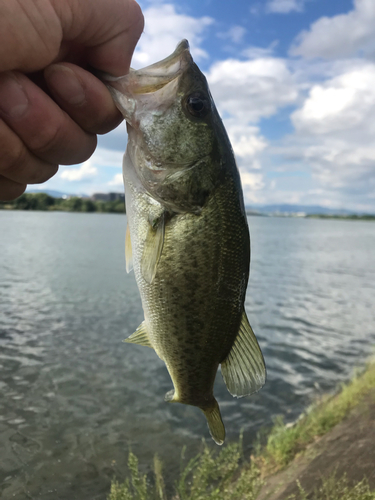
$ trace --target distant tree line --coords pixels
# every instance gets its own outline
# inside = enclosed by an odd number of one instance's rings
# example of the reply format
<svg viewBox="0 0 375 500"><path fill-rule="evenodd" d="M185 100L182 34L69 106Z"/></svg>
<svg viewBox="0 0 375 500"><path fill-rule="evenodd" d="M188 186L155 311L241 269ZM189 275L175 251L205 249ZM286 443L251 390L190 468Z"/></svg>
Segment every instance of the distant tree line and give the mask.
<svg viewBox="0 0 375 500"><path fill-rule="evenodd" d="M324 214L309 214L305 216L308 218L330 219L351 220L375 220L375 215L373 214L352 214L344 215Z"/></svg>
<svg viewBox="0 0 375 500"><path fill-rule="evenodd" d="M45 193L25 193L15 200L11 201L0 202L0 209L25 210L54 211L85 212L116 213L125 213L125 206L124 201L119 200L113 201L94 201L90 199L72 196L68 198L55 198Z"/></svg>

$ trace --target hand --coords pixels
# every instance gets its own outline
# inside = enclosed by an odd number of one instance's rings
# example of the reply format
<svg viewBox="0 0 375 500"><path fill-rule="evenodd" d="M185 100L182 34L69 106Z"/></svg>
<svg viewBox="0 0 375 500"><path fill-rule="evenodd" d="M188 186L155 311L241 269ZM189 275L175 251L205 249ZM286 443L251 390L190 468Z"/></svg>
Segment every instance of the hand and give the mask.
<svg viewBox="0 0 375 500"><path fill-rule="evenodd" d="M88 66L118 76L128 72L133 51L143 28L143 18L139 5L133 0L37 0L0 0L0 200L11 200L21 195L29 184L44 182L57 172L59 164L81 163L91 156L96 146L96 134L106 133L116 127L122 120L105 85L87 70Z"/></svg>

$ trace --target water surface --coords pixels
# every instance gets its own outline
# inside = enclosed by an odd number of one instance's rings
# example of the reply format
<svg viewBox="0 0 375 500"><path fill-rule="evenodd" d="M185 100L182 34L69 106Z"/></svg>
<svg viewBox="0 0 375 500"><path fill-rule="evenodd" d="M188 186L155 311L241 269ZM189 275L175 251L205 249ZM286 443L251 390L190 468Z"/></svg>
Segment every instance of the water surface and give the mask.
<svg viewBox="0 0 375 500"><path fill-rule="evenodd" d="M210 440L205 420L198 408L164 403L164 395L172 386L166 368L151 349L122 343L144 319L133 274L127 275L124 268L124 238L126 217L120 215L1 211L0 219L0 497L6 499L50 499L105 500L112 476L124 477L129 447L137 453L143 471L149 472L155 452L163 459L169 480L178 472L181 447L186 444L190 455L198 450L202 436ZM219 374L215 388L229 440L238 438L241 427L245 432L245 445L248 451L258 427L270 424L275 414L282 414L290 421L296 418L316 394L335 388L340 381L347 380L355 366L362 366L375 343L375 224L370 222L284 218L250 217L252 256L250 281L246 301L248 316L264 353L268 371L268 382L259 394L239 400L230 397Z"/></svg>

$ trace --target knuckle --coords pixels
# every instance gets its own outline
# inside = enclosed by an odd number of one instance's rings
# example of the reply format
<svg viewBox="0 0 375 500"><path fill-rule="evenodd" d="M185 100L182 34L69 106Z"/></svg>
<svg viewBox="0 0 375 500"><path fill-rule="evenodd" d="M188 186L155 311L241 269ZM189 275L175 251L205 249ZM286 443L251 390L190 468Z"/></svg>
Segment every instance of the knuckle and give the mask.
<svg viewBox="0 0 375 500"><path fill-rule="evenodd" d="M28 142L29 148L38 156L45 155L59 147L62 140L62 124L59 122L52 126L50 124L42 129L39 129L37 134L34 135Z"/></svg>
<svg viewBox="0 0 375 500"><path fill-rule="evenodd" d="M107 120L102 120L104 121L96 124L95 123L95 127L92 127L92 132L100 135L105 134L111 131L117 127L123 120L123 116L115 114L117 115L116 116L108 118Z"/></svg>
<svg viewBox="0 0 375 500"><path fill-rule="evenodd" d="M87 135L82 138L81 144L73 150L71 149L68 154L65 154L63 161L58 162L61 164L68 165L81 163L87 160L94 152L96 148L97 142L97 137L94 135Z"/></svg>
<svg viewBox="0 0 375 500"><path fill-rule="evenodd" d="M19 197L26 189L27 185L11 181L4 177L0 175L0 201L10 201L15 199Z"/></svg>
<svg viewBox="0 0 375 500"><path fill-rule="evenodd" d="M6 164L3 163L1 170L1 174L6 178L25 184L35 184L44 182L54 175L58 169L57 165L48 164L36 158L28 151L24 145L20 142L12 148L12 152L7 155Z"/></svg>
<svg viewBox="0 0 375 500"><path fill-rule="evenodd" d="M96 145L96 136L88 133L79 128L68 127L62 122L55 124L55 126L42 131L33 140L28 142L28 147L36 157L49 163L70 164L79 163L86 160L94 152Z"/></svg>
<svg viewBox="0 0 375 500"><path fill-rule="evenodd" d="M19 185L43 182L48 179L56 173L58 166L44 161L34 156L16 134L5 126L0 121L0 177L3 179L2 184L4 187L5 178L10 186L14 185L14 189L20 190Z"/></svg>
<svg viewBox="0 0 375 500"><path fill-rule="evenodd" d="M25 146L15 133L0 119L0 149L1 153L0 158L0 173L4 173L15 168L22 163L26 153Z"/></svg>
<svg viewBox="0 0 375 500"><path fill-rule="evenodd" d="M8 146L4 152L5 153L2 160L2 164L3 166L1 170L4 175L10 174L16 171L21 170L27 161L27 151L25 147L21 141L17 141L10 145L10 148L8 144Z"/></svg>
<svg viewBox="0 0 375 500"><path fill-rule="evenodd" d="M45 182L56 174L58 170L58 165L50 164L44 164L43 167L34 172L34 175L31 176L31 181L29 177L28 184L36 184Z"/></svg>

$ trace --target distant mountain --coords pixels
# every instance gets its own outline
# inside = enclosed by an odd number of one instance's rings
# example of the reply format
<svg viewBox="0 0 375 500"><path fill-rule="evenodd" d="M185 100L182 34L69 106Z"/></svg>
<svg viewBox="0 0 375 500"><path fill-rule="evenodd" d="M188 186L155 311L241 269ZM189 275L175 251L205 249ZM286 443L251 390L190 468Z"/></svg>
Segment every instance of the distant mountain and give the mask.
<svg viewBox="0 0 375 500"><path fill-rule="evenodd" d="M293 214L297 213L314 214L339 215L348 215L356 213L353 211L342 209L332 209L325 207L317 205L307 205L287 204L283 204L261 205L255 204L257 205L247 206L246 208L247 212L256 212L268 214Z"/></svg>

